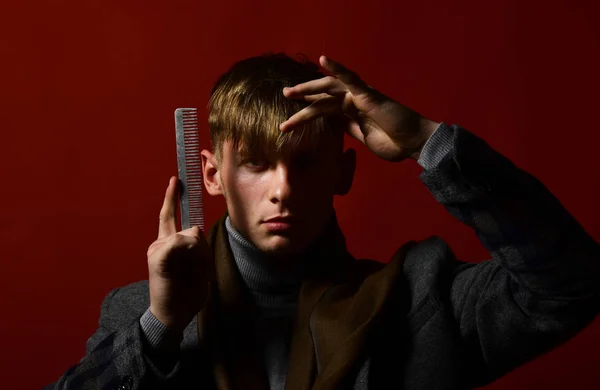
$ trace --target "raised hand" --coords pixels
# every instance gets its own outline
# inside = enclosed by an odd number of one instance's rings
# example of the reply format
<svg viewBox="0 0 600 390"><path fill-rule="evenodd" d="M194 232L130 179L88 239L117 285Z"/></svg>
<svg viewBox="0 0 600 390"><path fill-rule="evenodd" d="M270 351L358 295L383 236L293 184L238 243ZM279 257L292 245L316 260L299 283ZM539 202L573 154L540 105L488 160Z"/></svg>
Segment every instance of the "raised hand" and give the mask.
<svg viewBox="0 0 600 390"><path fill-rule="evenodd" d="M312 104L296 113L279 126L282 132L291 131L300 124L325 115L344 115L349 118L347 133L362 142L376 155L388 161L400 161L410 157L417 159L424 144L439 125L391 99L366 84L357 74L325 56L320 56L320 65L334 75L296 85L290 88L283 89L284 96L295 99L304 99Z"/></svg>
<svg viewBox="0 0 600 390"><path fill-rule="evenodd" d="M192 319L200 310L205 302L213 264L211 252L201 230L196 226L177 233L175 213L177 209L178 195L178 179L171 176L160 215L158 238L149 247L147 252L149 276L150 304L150 310L155 317L168 327L178 332L182 332Z"/></svg>

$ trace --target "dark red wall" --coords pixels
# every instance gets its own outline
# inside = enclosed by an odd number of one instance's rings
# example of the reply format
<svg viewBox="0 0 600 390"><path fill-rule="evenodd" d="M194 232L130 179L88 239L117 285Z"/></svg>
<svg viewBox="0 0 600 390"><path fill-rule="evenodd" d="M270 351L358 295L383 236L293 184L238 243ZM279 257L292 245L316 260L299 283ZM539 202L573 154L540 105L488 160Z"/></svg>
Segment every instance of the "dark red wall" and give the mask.
<svg viewBox="0 0 600 390"><path fill-rule="evenodd" d="M596 239L600 239L600 198L598 100L600 84L598 1L395 1L333 2L233 1L126 1L74 0L29 2L5 0L0 7L0 164L2 185L0 195L0 239L2 244L0 362L3 389L34 389L54 380L83 355L85 341L96 328L101 300L110 289L147 277L145 250L155 238L160 205L169 176L176 172L173 108L192 106L205 107L212 82L236 60L266 51L305 52L315 61L322 52L358 71L368 83L432 118L466 126L543 181ZM418 181L419 168L412 162L390 165L359 148L359 166L353 191L337 203L339 216L354 255L386 260L400 243L437 234L448 240L461 258L475 261L487 257L472 233L446 214ZM572 342L505 377L489 388L531 389L600 388L599 369L600 325L598 320ZM225 210L221 199L206 199L206 215L211 223ZM200 140L208 142L205 126Z"/></svg>

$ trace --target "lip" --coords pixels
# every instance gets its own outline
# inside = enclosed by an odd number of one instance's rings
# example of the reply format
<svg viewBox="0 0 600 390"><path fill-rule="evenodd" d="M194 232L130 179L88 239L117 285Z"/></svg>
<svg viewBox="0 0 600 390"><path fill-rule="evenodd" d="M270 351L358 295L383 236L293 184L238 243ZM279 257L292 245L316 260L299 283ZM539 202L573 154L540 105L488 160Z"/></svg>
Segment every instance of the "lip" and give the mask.
<svg viewBox="0 0 600 390"><path fill-rule="evenodd" d="M263 223L293 223L298 221L297 217L291 216L276 216L264 220Z"/></svg>
<svg viewBox="0 0 600 390"><path fill-rule="evenodd" d="M264 220L262 223L270 232L275 233L283 233L290 230L297 221L298 223L298 219L292 216L277 216Z"/></svg>

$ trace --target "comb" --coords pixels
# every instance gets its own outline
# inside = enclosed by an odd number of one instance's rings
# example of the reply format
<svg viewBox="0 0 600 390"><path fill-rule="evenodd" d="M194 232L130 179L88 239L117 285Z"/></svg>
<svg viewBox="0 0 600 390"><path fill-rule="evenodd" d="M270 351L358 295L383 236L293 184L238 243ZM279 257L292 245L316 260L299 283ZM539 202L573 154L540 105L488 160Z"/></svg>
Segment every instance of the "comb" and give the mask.
<svg viewBox="0 0 600 390"><path fill-rule="evenodd" d="M202 231L204 231L204 217L202 199L202 171L198 133L198 117L196 108L177 108L174 113L175 117L178 176L181 184L180 191L180 202L181 224L182 231L193 226L199 226Z"/></svg>

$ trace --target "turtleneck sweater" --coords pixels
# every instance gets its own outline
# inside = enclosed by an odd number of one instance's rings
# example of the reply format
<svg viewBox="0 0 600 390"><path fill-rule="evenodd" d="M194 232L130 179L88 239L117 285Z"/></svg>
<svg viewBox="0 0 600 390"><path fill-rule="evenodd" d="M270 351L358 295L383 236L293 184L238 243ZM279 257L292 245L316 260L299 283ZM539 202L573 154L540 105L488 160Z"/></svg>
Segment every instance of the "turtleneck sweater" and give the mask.
<svg viewBox="0 0 600 390"><path fill-rule="evenodd" d="M257 349L262 355L267 379L272 390L283 390L287 370L290 339L296 307L296 303L303 273L301 269L302 263L298 262L291 264L277 264L277 262L285 262L285 258L274 258L262 252L239 233L232 225L228 216L225 223L234 260L255 307L254 326L254 337Z"/></svg>

